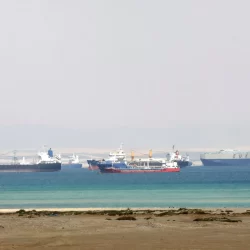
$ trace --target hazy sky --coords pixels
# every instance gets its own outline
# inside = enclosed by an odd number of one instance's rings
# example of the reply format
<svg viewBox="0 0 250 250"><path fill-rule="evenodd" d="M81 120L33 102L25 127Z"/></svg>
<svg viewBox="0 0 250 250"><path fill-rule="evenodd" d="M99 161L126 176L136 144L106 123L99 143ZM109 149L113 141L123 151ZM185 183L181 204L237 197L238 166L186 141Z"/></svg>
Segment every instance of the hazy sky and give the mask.
<svg viewBox="0 0 250 250"><path fill-rule="evenodd" d="M126 127L133 128L176 128L181 130L199 128L200 134L193 140L198 140L200 136L205 136L209 129L211 134L216 133L216 126L240 131L232 136L241 138L241 145L246 144L245 137L249 134L241 134L241 128L246 129L250 124L249 106L250 82L250 36L249 29L250 17L249 13L250 3L246 0L213 0L209 1L187 0L104 0L9 0L0 2L0 87L1 99L0 112L1 116L0 125L4 126L30 124L70 128L74 129Z"/></svg>

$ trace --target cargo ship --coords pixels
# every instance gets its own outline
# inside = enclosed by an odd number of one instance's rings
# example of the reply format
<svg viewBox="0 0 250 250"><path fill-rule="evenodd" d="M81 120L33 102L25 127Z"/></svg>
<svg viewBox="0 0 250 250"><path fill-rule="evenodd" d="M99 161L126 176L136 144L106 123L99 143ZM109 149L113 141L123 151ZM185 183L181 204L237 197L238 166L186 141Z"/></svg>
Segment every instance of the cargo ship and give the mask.
<svg viewBox="0 0 250 250"><path fill-rule="evenodd" d="M250 166L250 152L248 151L244 151L229 149L224 149L219 151L215 152L204 153L200 155L200 159L204 166Z"/></svg>
<svg viewBox="0 0 250 250"><path fill-rule="evenodd" d="M180 172L180 168L175 161L168 161L167 159L159 158L152 158L152 150L150 150L148 158L134 159L134 157L133 152L131 156L131 160L128 164L126 161L122 162L116 161L101 161L97 163L101 173L146 173L167 172Z"/></svg>
<svg viewBox="0 0 250 250"><path fill-rule="evenodd" d="M173 148L173 152L169 153L167 153L167 157L170 161L174 161L177 162L178 166L182 168L183 167L191 166L192 164L188 155L184 156L181 155L178 150L174 151L174 145Z"/></svg>
<svg viewBox="0 0 250 250"><path fill-rule="evenodd" d="M63 163L62 165L62 169L78 169L82 168L82 163L80 163L79 158L79 156L74 154L71 156L70 157L68 163Z"/></svg>
<svg viewBox="0 0 250 250"><path fill-rule="evenodd" d="M35 163L27 162L24 157L23 157L22 161L18 162L16 157L14 154L13 161L13 162L9 164L0 164L0 172L49 172L60 171L61 169L61 161L59 156L53 156L53 151L50 149L47 151L38 152L38 159Z"/></svg>
<svg viewBox="0 0 250 250"><path fill-rule="evenodd" d="M125 162L126 160L126 155L123 149L123 144L120 144L120 146L117 150L110 152L108 157L107 161L118 162ZM100 161L104 161L104 159L97 160L93 159L89 160L87 160L87 162L89 166L89 170L99 170L98 164Z"/></svg>
<svg viewBox="0 0 250 250"><path fill-rule="evenodd" d="M184 156L180 155L179 151L178 150L174 151L174 145L173 148L173 152L169 153L167 153L166 158L168 161L172 161L176 162L179 167L182 167L191 166L192 164L188 155ZM127 161L125 152L123 150L123 144L121 144L119 148L116 151L110 152L109 156L107 160L108 161L120 162L124 162ZM97 170L99 169L98 164L99 161L104 161L104 159L100 160L96 160L92 159L93 160L87 160L88 165L90 170ZM135 160L134 159L134 153L132 150L131 155L131 161L128 162L137 161Z"/></svg>

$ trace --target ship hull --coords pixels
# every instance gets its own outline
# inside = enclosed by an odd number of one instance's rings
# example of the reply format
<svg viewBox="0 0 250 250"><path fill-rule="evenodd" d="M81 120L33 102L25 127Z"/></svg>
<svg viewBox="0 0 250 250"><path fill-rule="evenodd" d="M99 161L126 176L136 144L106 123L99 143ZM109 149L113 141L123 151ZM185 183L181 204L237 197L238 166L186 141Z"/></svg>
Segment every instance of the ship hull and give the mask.
<svg viewBox="0 0 250 250"><path fill-rule="evenodd" d="M250 159L201 159L202 164L205 166L238 166L236 167L245 166L250 166Z"/></svg>
<svg viewBox="0 0 250 250"><path fill-rule="evenodd" d="M189 161L176 161L178 166L182 168L182 167L186 167L191 165L191 162Z"/></svg>
<svg viewBox="0 0 250 250"><path fill-rule="evenodd" d="M78 163L74 164L62 164L62 169L78 169L82 168L82 164Z"/></svg>
<svg viewBox="0 0 250 250"><path fill-rule="evenodd" d="M134 169L126 168L128 169L116 168L112 168L108 167L106 168L100 168L101 173L124 173L155 173L176 172L180 172L180 168L170 168L152 169Z"/></svg>
<svg viewBox="0 0 250 250"><path fill-rule="evenodd" d="M45 164L40 164L14 165L7 165L9 164L4 165L0 165L0 172L51 172L60 171L61 169L61 163L49 163L47 164L43 163Z"/></svg>
<svg viewBox="0 0 250 250"><path fill-rule="evenodd" d="M127 165L124 163L113 163L109 162L103 163L99 162L98 165L99 168L101 173L151 173L170 172L180 172L180 168L178 167L154 167L131 167Z"/></svg>
<svg viewBox="0 0 250 250"><path fill-rule="evenodd" d="M87 160L87 162L89 166L89 170L99 170L99 169L98 165L97 165L99 161L95 160Z"/></svg>

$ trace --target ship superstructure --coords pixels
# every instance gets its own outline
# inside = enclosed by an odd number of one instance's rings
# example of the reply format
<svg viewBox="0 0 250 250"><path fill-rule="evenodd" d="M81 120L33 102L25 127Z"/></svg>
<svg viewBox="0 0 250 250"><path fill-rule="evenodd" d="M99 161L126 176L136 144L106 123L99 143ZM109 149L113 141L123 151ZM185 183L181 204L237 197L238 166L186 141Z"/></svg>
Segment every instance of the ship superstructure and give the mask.
<svg viewBox="0 0 250 250"><path fill-rule="evenodd" d="M121 143L119 148L117 150L113 151L110 152L106 161L115 162L126 162L126 155L123 149L123 144ZM104 161L104 159L97 160L95 159L90 159L92 160L87 160L88 165L90 170L97 170L99 169L97 164L101 161Z"/></svg>
<svg viewBox="0 0 250 250"><path fill-rule="evenodd" d="M76 169L82 168L82 163L80 163L79 156L74 154L73 155L69 157L68 163L63 163L62 166L63 169L69 169L74 168L74 169L78 168Z"/></svg>
<svg viewBox="0 0 250 250"><path fill-rule="evenodd" d="M177 162L178 166L183 167L185 167L193 164L192 163L190 160L189 155L184 156L180 154L180 152L178 150L174 151L174 146L173 148L173 152L167 153L167 155L166 156L169 161L173 161Z"/></svg>

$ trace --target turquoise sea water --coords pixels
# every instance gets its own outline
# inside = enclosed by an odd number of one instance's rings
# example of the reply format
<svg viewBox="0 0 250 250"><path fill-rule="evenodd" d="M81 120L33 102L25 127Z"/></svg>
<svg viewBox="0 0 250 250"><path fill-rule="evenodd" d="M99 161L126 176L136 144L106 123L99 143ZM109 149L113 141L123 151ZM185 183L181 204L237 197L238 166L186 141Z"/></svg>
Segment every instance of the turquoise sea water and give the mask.
<svg viewBox="0 0 250 250"><path fill-rule="evenodd" d="M128 174L103 174L85 169L75 169L63 170L59 172L47 173L0 173L0 208L92 208L127 207L131 208L136 207L163 207L229 207L250 207L250 167L239 167L192 167L182 168L180 173L158 173Z"/></svg>

